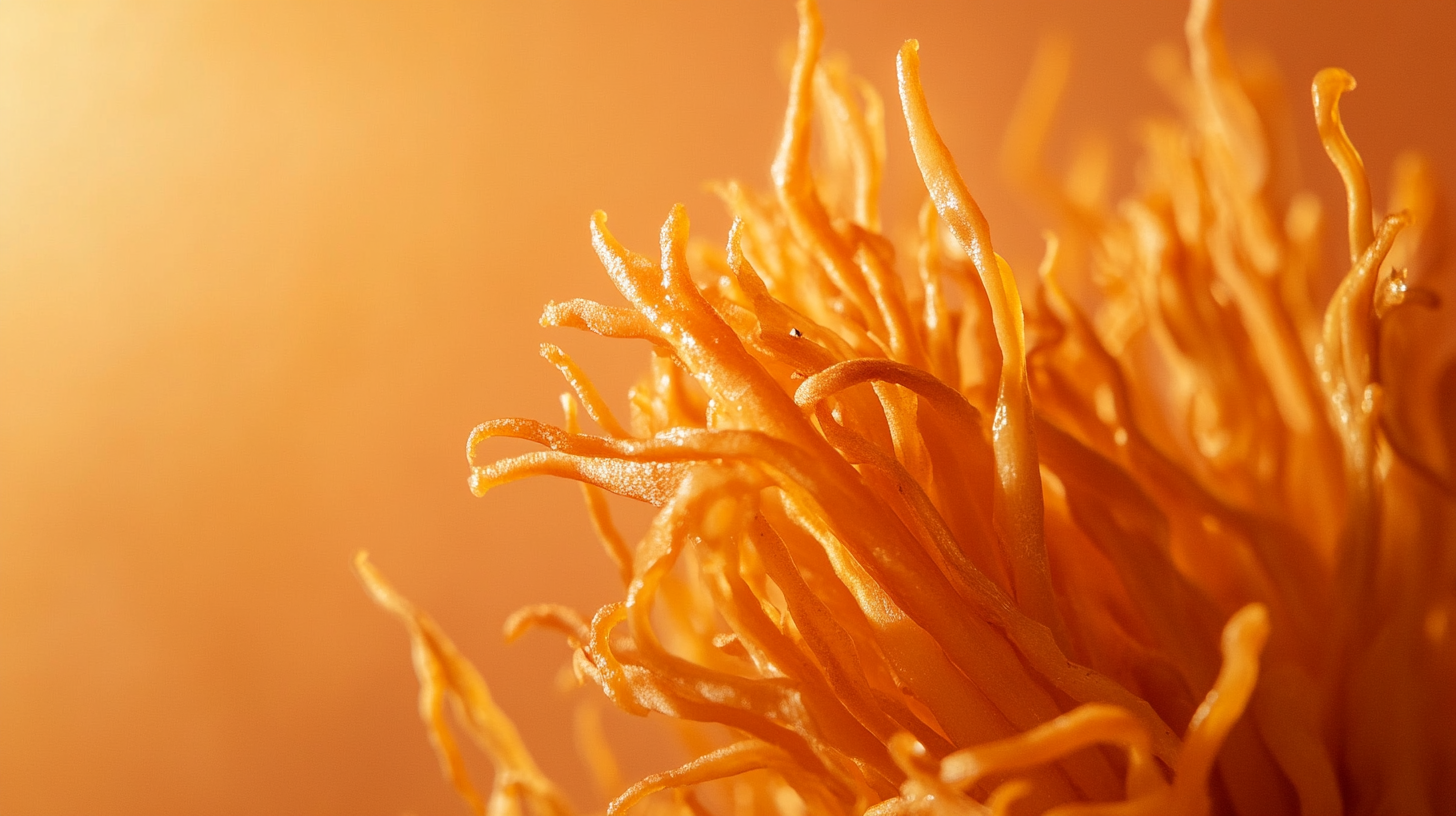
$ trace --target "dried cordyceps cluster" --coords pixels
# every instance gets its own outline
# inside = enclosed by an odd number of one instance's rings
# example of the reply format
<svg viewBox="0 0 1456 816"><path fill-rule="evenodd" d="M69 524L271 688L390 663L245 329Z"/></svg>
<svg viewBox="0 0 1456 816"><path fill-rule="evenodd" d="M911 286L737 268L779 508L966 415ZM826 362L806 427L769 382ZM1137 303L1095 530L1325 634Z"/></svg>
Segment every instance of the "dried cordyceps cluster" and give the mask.
<svg viewBox="0 0 1456 816"><path fill-rule="evenodd" d="M1188 21L1189 68L1156 62L1186 120L1149 124L1137 192L1113 209L1103 203L1096 153L1087 153L1063 185L1050 181L1037 156L1068 63L1057 45L1043 51L1008 140L1008 167L1061 215L1063 241L1049 238L1034 302L1024 310L1015 280L930 118L913 41L898 54L899 98L930 199L922 211L914 279L902 279L876 207L883 157L883 107L870 87L820 58L821 24L813 0L801 0L798 48L771 198L727 184L721 194L736 217L725 255L689 250L686 212L675 207L662 230L660 263L625 249L594 215L593 246L628 305L550 303L541 322L651 343L652 370L632 392L625 426L564 351L542 348L571 384L564 429L521 418L485 422L468 441L475 493L541 473L582 481L590 514L621 575L627 597L586 617L552 604L521 610L507 631L543 624L566 633L576 673L625 711L724 725L738 740L622 791L608 811L711 812L693 787L724 779L737 812L840 814L1423 814L1456 808L1456 499L1455 366L1433 387L1412 375L1411 356L1381 355L1381 341L1434 299L1406 279L1432 267L1434 186L1418 158L1398 167L1390 215L1376 220L1362 163L1339 123L1338 98L1354 81L1334 68L1314 78L1318 132L1347 189L1350 268L1321 318L1309 295L1321 210L1307 193L1281 200L1272 181L1279 160L1267 137L1268 85L1233 68L1216 26L1214 0L1195 0ZM478 812L569 814L567 799L543 776L471 665L360 556L365 584L410 627L428 727L454 784ZM445 717L446 700L496 764L495 788L484 801L469 782ZM647 536L634 548L615 530L603 489L659 508ZM533 440L546 450L478 465L477 446L498 435ZM578 431L577 400L605 435ZM811 129L817 112L823 156L811 163Z"/></svg>

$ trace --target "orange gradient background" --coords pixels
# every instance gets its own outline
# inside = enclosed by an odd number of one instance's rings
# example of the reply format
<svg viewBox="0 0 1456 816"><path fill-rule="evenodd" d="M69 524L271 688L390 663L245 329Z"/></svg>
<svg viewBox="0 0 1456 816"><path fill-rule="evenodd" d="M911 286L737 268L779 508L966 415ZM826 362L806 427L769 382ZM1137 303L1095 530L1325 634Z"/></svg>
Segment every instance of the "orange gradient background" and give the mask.
<svg viewBox="0 0 1456 816"><path fill-rule="evenodd" d="M547 338L574 352L608 394L620 395L647 358L644 349L536 327L542 302L576 296L615 298L588 245L588 214L602 207L627 245L655 253L656 229L674 201L687 203L697 236L721 243L728 221L701 182L733 176L763 188L784 100L782 60L795 26L790 2L610 3L111 2L0 4L0 814L462 814L440 775L415 711L415 684L402 629L368 602L348 566L362 548L473 657L546 769L585 807L600 807L570 741L573 701L554 689L567 651L557 638L535 633L507 647L498 626L515 607L548 599L588 610L620 594L611 567L592 537L574 485L536 480L474 500L466 490L462 443L476 421L505 414L556 418L561 381L535 350ZM1142 68L1149 46L1181 37L1181 3L1047 0L856 4L824 0L828 42L885 93L891 114L887 223L895 234L922 198L893 95L893 54L904 37L920 37L927 90L939 124L1014 266L1034 262L1041 222L1003 183L994 163L1000 137L1040 35L1058 29L1074 36L1077 63L1051 148L1053 162L1080 133L1100 128L1113 139L1120 186L1131 180L1134 117L1169 109ZM1383 203L1391 159L1405 146L1432 153L1447 190L1456 190L1456 6L1448 1L1231 3L1224 16L1233 46L1268 46L1284 73L1307 184L1339 224L1342 195L1314 137L1307 82L1319 67L1342 65L1360 80L1343 111ZM679 760L662 725L611 715L607 724L630 776Z"/></svg>

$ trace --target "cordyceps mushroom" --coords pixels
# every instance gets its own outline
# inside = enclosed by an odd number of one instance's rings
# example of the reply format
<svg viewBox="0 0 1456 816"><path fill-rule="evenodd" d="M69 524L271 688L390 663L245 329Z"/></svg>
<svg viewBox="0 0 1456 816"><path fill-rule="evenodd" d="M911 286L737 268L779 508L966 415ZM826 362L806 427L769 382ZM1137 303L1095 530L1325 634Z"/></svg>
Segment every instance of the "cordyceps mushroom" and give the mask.
<svg viewBox="0 0 1456 816"><path fill-rule="evenodd" d="M1410 359L1382 353L1382 337L1429 308L1436 193L1424 159L1401 160L1388 215L1376 216L1364 165L1340 122L1339 101L1355 80L1334 68L1313 79L1315 126L1347 190L1349 268L1321 318L1309 291L1319 233L1319 203L1306 193L1281 202L1269 190L1277 154L1266 143L1261 111L1225 51L1214 0L1194 0L1186 28L1190 64L1158 63L1186 118L1148 123L1138 188L1116 207L1105 205L1094 172L1072 172L1064 185L1041 167L1039 150L1068 66L1065 45L1051 40L1040 54L1006 141L1008 172L1058 218L1030 298L993 244L990 228L934 124L913 40L898 52L898 95L926 191L913 270L904 269L881 230L877 197L884 159L883 104L868 84L821 60L822 26L814 0L800 0L797 52L771 195L730 184L718 187L735 220L724 253L688 253L689 217L680 205L667 216L656 262L620 244L599 211L591 220L592 245L627 305L578 300L547 304L541 324L649 342L652 370L632 392L625 423L561 347L541 348L569 383L563 428L523 418L486 421L469 438L470 488L478 495L527 476L558 475L581 482L592 522L621 576L626 597L589 614L545 603L515 614L509 634L541 625L564 634L576 676L626 712L722 726L693 760L620 789L607 813L777 812L787 814L1435 814L1456 808L1456 466L1456 365L1432 388L1408 376ZM413 639L423 715L449 777L477 813L569 814L572 805L542 773L477 673L429 618L408 604L360 554L358 571L378 602L403 620ZM472 787L444 712L447 700L496 766L489 796ZM656 507L648 534L633 546L615 527L603 490ZM479 451L494 436L532 440L543 450L489 462ZM599 736L588 749L604 776L617 768ZM602 435L581 431L579 405Z"/></svg>

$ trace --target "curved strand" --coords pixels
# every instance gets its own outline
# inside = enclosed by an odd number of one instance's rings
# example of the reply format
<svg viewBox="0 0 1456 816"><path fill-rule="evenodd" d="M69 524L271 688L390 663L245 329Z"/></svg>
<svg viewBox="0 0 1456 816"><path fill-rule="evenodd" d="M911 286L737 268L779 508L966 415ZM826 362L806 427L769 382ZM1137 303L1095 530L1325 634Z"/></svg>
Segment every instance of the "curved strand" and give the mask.
<svg viewBox="0 0 1456 816"><path fill-rule="evenodd" d="M496 706L483 679L435 623L395 590L361 550L354 559L355 571L376 603L399 618L410 634L416 671L420 681L420 710L448 778L477 814L509 812L519 806L508 800L517 795L543 816L569 816L574 812L562 792L542 774L511 720ZM473 786L444 716L444 699L455 701L459 722L488 754L497 772L489 802L483 802Z"/></svg>
<svg viewBox="0 0 1456 816"><path fill-rule="evenodd" d="M822 789L779 748L753 739L734 744L697 758L672 771L650 775L632 786L607 807L608 816L620 816L651 794L665 789L695 785L756 770L773 770L779 772L815 809L810 812L834 814L848 814L842 803Z"/></svg>
<svg viewBox="0 0 1456 816"><path fill-rule="evenodd" d="M852 218L867 229L879 231L878 199L884 160L883 105L874 89L866 83L857 83L855 89L861 93L858 103L850 89L850 78L843 61L830 61L819 66L815 74L816 99L823 108L833 129L843 137L846 144L853 185L851 197L853 209Z"/></svg>
<svg viewBox="0 0 1456 816"><path fill-rule="evenodd" d="M941 244L939 233L939 220L933 201L927 199L922 206L918 217L919 239L917 255L917 269L924 297L921 318L924 335L922 339L928 360L927 370L939 380L950 383L958 382L959 366L956 351L953 325L943 289Z"/></svg>
<svg viewBox="0 0 1456 816"><path fill-rule="evenodd" d="M627 787L621 774L620 765L606 735L603 725L599 706L592 702L583 701L577 705L573 719L573 732L579 756L587 766L599 793L608 801L616 798Z"/></svg>
<svg viewBox="0 0 1456 816"><path fill-rule="evenodd" d="M612 630L620 623L626 619L627 611L624 603L617 602L604 605L595 614L589 625L589 636L584 646L575 653L584 658L593 671L593 678L612 702L625 712L640 716L646 716L647 707L638 702L633 685L628 678L627 669L617 657L611 646Z"/></svg>
<svg viewBox="0 0 1456 816"><path fill-rule="evenodd" d="M938 411L960 425L970 444L981 438L981 415L960 393L923 370L894 361L861 358L838 363L804 380L794 392L794 402L802 408L808 408L842 391L864 382L887 382L904 387L924 398Z"/></svg>
<svg viewBox="0 0 1456 816"><path fill-rule="evenodd" d="M796 56L790 81L790 92L783 135L770 172L782 206L795 237L804 245L857 310L869 331L884 338L885 326L868 286L843 239L833 228L829 216L815 190L809 159L813 96L813 80L823 38L822 22L815 0L798 0L799 29Z"/></svg>
<svg viewBox="0 0 1456 816"><path fill-rule="evenodd" d="M562 303L548 302L538 323L545 328L561 327L585 330L607 338L644 339L659 345L667 345L652 326L638 311L621 307L614 307L583 299L575 299Z"/></svg>
<svg viewBox="0 0 1456 816"><path fill-rule="evenodd" d="M972 259L988 297L1003 360L992 440L996 451L1000 505L1004 508L1005 535L1013 555L1011 562L1017 597L1032 617L1051 628L1065 648L1067 635L1054 601L1042 527L1041 487L1032 422L1033 411L1025 371L1026 358L1022 308L1012 272L992 247L989 225L956 169L954 161L934 127L919 77L918 43L912 40L901 47L897 63L900 93L913 151L930 195L950 231Z"/></svg>
<svg viewBox="0 0 1456 816"><path fill-rule="evenodd" d="M630 585L632 578L633 550L621 534L614 521L604 492L595 485L584 481L580 484L589 519L595 533L609 556L615 564L624 587ZM579 433L575 400L563 393L562 398L567 433Z"/></svg>
<svg viewBox="0 0 1456 816"><path fill-rule="evenodd" d="M857 226L850 229L857 245L854 258L864 275L877 308L885 324L885 332L891 357L918 367L926 365L920 337L907 304L903 281L892 267L893 249L882 237L867 232Z"/></svg>
<svg viewBox="0 0 1456 816"><path fill-rule="evenodd" d="M555 451L539 451L496 461L487 466L473 468L468 483L473 494L480 497L496 487L528 477L549 475L588 483L617 494L658 506L665 504L686 472L680 463L664 462L634 462L613 458L588 457Z"/></svg>
<svg viewBox="0 0 1456 816"><path fill-rule="evenodd" d="M1245 194L1256 194L1263 188L1269 169L1269 159L1258 114L1242 88L1228 52L1218 20L1221 0L1192 0L1185 23L1185 36L1189 49L1189 63L1196 93L1203 108L1200 123L1213 132L1230 160L1229 173Z"/></svg>
<svg viewBox="0 0 1456 816"><path fill-rule="evenodd" d="M616 419L606 402L588 377L568 354L553 344L543 343L540 347L541 355L559 370L570 385L585 408L587 413L609 436L623 438L629 435Z"/></svg>
<svg viewBox="0 0 1456 816"><path fill-rule="evenodd" d="M573 649L581 647L590 637L590 630L587 624L574 609L558 604L532 604L517 610L508 616L503 626L503 632L507 642L515 641L529 629L538 627L554 629L566 635L569 644Z"/></svg>
<svg viewBox="0 0 1456 816"><path fill-rule="evenodd" d="M1212 770L1215 757L1225 738L1243 713L1258 679L1260 656L1269 633L1268 613L1261 604L1250 604L1235 614L1225 627L1222 640L1224 662L1213 688L1195 713L1185 734L1183 751L1176 766L1173 791L1173 810L1182 813L1206 813L1208 809L1208 777Z"/></svg>
<svg viewBox="0 0 1456 816"><path fill-rule="evenodd" d="M1402 214L1387 217L1378 234L1338 287L1326 311L1321 342L1316 351L1316 367L1326 392L1329 415L1343 445L1349 508L1341 537L1338 590L1344 598L1341 607L1349 620L1341 621L1341 628L1355 625L1372 581L1377 559L1376 547L1380 520L1375 473L1375 426L1380 414L1381 391L1378 383L1372 382L1376 337L1374 303L1378 270L1406 219Z"/></svg>
<svg viewBox="0 0 1456 816"><path fill-rule="evenodd" d="M1350 263L1356 264L1373 239L1372 203L1368 180L1362 160L1346 132L1341 119L1338 107L1340 96L1356 87L1355 79L1342 68L1325 68L1316 74L1311 87L1317 129L1325 151L1341 176L1346 192Z"/></svg>
<svg viewBox="0 0 1456 816"><path fill-rule="evenodd" d="M1066 36L1043 36L1032 62L1032 66L1021 89L1001 143L1000 163L1010 181L1062 219L1071 229L1091 234L1101 224L1101 215L1084 201L1070 194L1068 189L1054 178L1044 165L1042 157L1048 134L1070 72L1072 57L1071 43Z"/></svg>
<svg viewBox="0 0 1456 816"><path fill-rule="evenodd" d="M1125 749L1128 755L1127 787L1131 796L1154 794L1167 787L1152 757L1150 737L1139 719L1119 707L1089 703L1039 727L1007 739L956 752L942 760L940 774L942 780L963 790L973 787L988 776L1010 772L1023 771L1060 759L1084 747L1104 743L1117 745Z"/></svg>
<svg viewBox="0 0 1456 816"><path fill-rule="evenodd" d="M749 299L754 313L758 319L760 337L770 349L780 354L803 375L817 372L839 360L855 356L855 350L836 334L772 296L767 287L744 255L742 244L745 227L742 219L736 219L729 233L727 263L737 282Z"/></svg>

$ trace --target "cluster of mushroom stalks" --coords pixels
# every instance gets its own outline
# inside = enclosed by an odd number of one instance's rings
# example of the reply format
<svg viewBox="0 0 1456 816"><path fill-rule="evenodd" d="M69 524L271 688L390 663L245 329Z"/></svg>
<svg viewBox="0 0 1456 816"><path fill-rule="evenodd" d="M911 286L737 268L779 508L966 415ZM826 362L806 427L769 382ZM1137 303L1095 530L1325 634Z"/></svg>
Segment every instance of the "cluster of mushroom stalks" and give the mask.
<svg viewBox="0 0 1456 816"><path fill-rule="evenodd" d="M1058 218L1028 305L930 117L913 40L898 55L899 98L927 195L913 264L898 264L876 205L885 153L880 97L837 62L821 60L821 23L814 1L800 0L798 46L771 196L720 186L735 219L725 252L690 245L682 206L667 217L656 262L623 247L594 214L592 243L626 306L579 300L548 304L541 323L649 343L653 357L622 422L564 350L542 346L569 383L563 427L515 418L482 423L467 443L476 495L529 475L579 480L593 524L619 571L626 597L587 616L557 605L530 606L507 621L509 637L539 625L564 633L577 682L595 685L622 711L680 719L701 745L692 762L621 789L603 744L590 746L612 813L1015 814L1242 814L1434 813L1456 807L1456 478L1456 366L1436 376L1410 341L1438 311L1420 276L1437 266L1432 174L1421 158L1401 160L1388 216L1375 219L1365 171L1339 120L1338 100L1354 81L1336 68L1314 78L1315 124L1348 192L1349 269L1322 316L1309 295L1318 262L1320 202L1281 187L1283 150L1266 135L1278 94L1267 75L1236 70L1217 27L1214 0L1194 0L1187 24L1188 65L1165 54L1153 62L1184 117L1147 123L1136 190L1114 206L1106 202L1106 155L1094 145L1078 154L1064 184L1038 158L1069 63L1065 46L1051 41L1040 53L1007 141L1005 165ZM361 554L357 567L376 600L403 619L413 639L423 714L450 779L477 812L567 814L574 809L538 767L477 673L432 621L397 593ZM483 797L470 782L445 713L448 704L495 763L494 789ZM634 546L616 529L603 490L657 507L647 535ZM502 435L539 442L542 451L482 463L477 448ZM601 434L580 431L582 409Z"/></svg>

